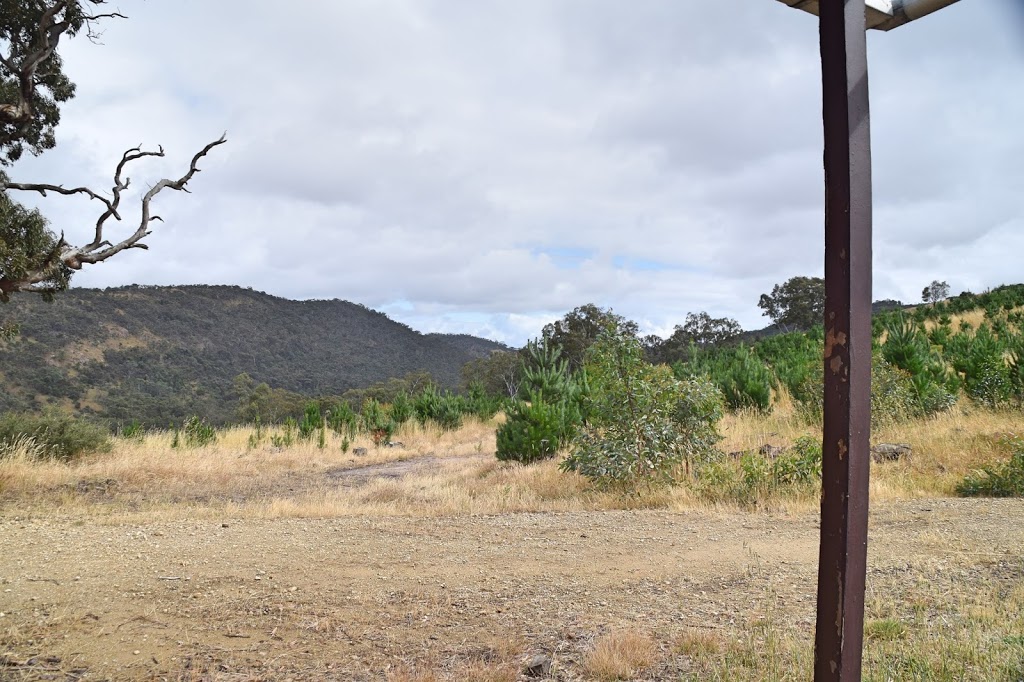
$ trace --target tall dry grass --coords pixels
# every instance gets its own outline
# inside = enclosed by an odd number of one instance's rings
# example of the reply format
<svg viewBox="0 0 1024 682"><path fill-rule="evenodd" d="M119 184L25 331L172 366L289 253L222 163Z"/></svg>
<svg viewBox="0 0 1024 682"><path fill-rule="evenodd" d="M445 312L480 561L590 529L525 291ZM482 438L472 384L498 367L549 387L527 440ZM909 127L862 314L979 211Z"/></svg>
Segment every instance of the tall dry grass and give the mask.
<svg viewBox="0 0 1024 682"><path fill-rule="evenodd" d="M528 466L500 463L494 458L496 422L469 421L455 433L408 423L395 436L405 447L377 448L366 438L357 439L346 453L338 436L330 433L325 449L318 448L315 438L283 449L270 445L269 434L257 447L249 447L251 428L220 430L216 443L201 448L171 447L171 433L148 434L143 440L117 439L113 450L69 463L40 459L29 440L0 452L0 500L7 509L30 513L68 513L114 518L143 514L156 518L235 516L251 518L369 516L431 516L655 508L677 510L732 505L730 501L711 503L687 485L628 492L602 489L581 476L560 470L557 460ZM872 441L909 443L914 450L910 460L872 465L871 492L874 500L950 495L966 474L1008 455L999 444L1003 435L1022 428L1022 413L984 410L964 401L943 415L879 429ZM726 416L721 425L724 452L752 451L763 445L788 446L802 436L819 437L821 427L804 421L792 404L783 400L770 415L743 411ZM780 511L803 511L819 504L814 488L757 501L759 506ZM353 448L366 448L366 455L355 456Z"/></svg>

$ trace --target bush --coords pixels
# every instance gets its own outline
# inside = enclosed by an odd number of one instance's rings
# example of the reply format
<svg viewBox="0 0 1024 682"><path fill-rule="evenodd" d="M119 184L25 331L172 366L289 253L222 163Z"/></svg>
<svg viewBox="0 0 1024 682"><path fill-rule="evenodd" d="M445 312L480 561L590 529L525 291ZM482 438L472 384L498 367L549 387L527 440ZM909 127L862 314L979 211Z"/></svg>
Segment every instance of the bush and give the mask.
<svg viewBox="0 0 1024 682"><path fill-rule="evenodd" d="M396 395L391 404L390 412L392 420L399 426L409 421L412 417L414 413L414 408L413 403L407 392L403 390Z"/></svg>
<svg viewBox="0 0 1024 682"><path fill-rule="evenodd" d="M792 447L775 458L772 463L772 484L777 488L789 486L814 486L821 480L823 454L821 442L815 437L805 436L798 439Z"/></svg>
<svg viewBox="0 0 1024 682"><path fill-rule="evenodd" d="M552 405L540 399L531 402L517 401L510 406L506 422L498 428L496 456L500 461L515 461L526 464L553 457L566 443L569 435L566 431L567 421L564 404Z"/></svg>
<svg viewBox="0 0 1024 682"><path fill-rule="evenodd" d="M720 438L715 427L722 414L722 397L718 390L705 378L677 379L666 366L654 367L645 361L641 344L634 336L618 333L604 333L588 351L586 368L589 381L589 392L584 405L588 418L572 442L572 453L562 464L563 469L574 470L601 483L629 484L672 481L682 466L689 472L692 465L712 459L715 452L714 445Z"/></svg>
<svg viewBox="0 0 1024 682"><path fill-rule="evenodd" d="M193 414L184 421L181 431L183 435L184 444L188 447L202 447L216 441L216 430L203 419Z"/></svg>
<svg viewBox="0 0 1024 682"><path fill-rule="evenodd" d="M957 493L964 496L1007 497L1024 497L1024 438L1018 437L1012 437L1006 441L1011 453L1009 460L989 467L985 467L980 471L967 476L956 488Z"/></svg>
<svg viewBox="0 0 1024 682"><path fill-rule="evenodd" d="M361 412L362 429L368 433L376 446L386 445L390 441L397 427L382 405L375 398L369 398L364 402Z"/></svg>
<svg viewBox="0 0 1024 682"><path fill-rule="evenodd" d="M63 461L71 461L85 454L108 451L112 445L106 428L62 413L52 412L42 414L10 413L0 416L0 444L11 448L18 441L32 440L44 456Z"/></svg>
<svg viewBox="0 0 1024 682"><path fill-rule="evenodd" d="M586 373L582 371L573 376L559 349L545 340L541 342L529 341L522 372L524 378L522 390L529 400L513 400L506 409L506 422L498 428L496 457L503 461L516 461L526 464L552 457L569 444L583 420L581 402L587 390Z"/></svg>
<svg viewBox="0 0 1024 682"><path fill-rule="evenodd" d="M700 350L695 347L691 350L691 361L687 363L679 363L673 368L680 378L703 375L707 376L721 391L729 408L735 410L745 408L753 408L763 412L769 411L771 406L772 387L776 382L775 375L753 350L746 346L741 345L733 348L719 348Z"/></svg>
<svg viewBox="0 0 1024 682"><path fill-rule="evenodd" d="M339 401L327 414L327 419L328 425L333 431L339 435L344 435L350 437L354 437L359 421L359 417L347 401Z"/></svg>
<svg viewBox="0 0 1024 682"><path fill-rule="evenodd" d="M816 438L802 437L790 448L772 459L756 451L744 453L737 462L719 458L701 467L693 486L703 498L715 502L731 502L753 507L764 498L781 494L807 492L818 486L821 480L822 452L821 444Z"/></svg>
<svg viewBox="0 0 1024 682"><path fill-rule="evenodd" d="M909 321L901 315L896 315L886 327L887 338L882 347L882 357L887 362L908 374L917 402L914 412L919 415L928 415L948 409L955 403L959 382L958 377L949 371L941 354L931 346L929 339L919 324Z"/></svg>
<svg viewBox="0 0 1024 682"><path fill-rule="evenodd" d="M921 395L908 373L889 363L877 352L872 358L871 379L871 423L873 429L900 423L910 418L924 416L947 410L955 403L956 397L939 385L933 384ZM799 411L811 423L820 422L823 416L823 370L805 379L800 391Z"/></svg>
<svg viewBox="0 0 1024 682"><path fill-rule="evenodd" d="M141 423L137 420L132 420L129 424L122 426L119 430L119 436L125 439L138 441L142 441L145 436L145 429Z"/></svg>
<svg viewBox="0 0 1024 682"><path fill-rule="evenodd" d="M319 404L315 402L309 402L305 407L303 416L298 425L298 435L300 440L310 440L315 432L319 431L323 425L323 419L321 413Z"/></svg>

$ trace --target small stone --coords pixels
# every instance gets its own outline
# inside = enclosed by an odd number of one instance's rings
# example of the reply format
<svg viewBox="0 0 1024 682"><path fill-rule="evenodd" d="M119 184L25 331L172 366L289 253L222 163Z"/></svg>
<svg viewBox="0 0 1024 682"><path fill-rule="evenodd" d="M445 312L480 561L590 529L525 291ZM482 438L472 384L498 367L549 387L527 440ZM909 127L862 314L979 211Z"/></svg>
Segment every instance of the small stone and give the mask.
<svg viewBox="0 0 1024 682"><path fill-rule="evenodd" d="M912 447L908 444L879 443L870 448L871 455L873 462L897 461L910 458L912 454Z"/></svg>
<svg viewBox="0 0 1024 682"><path fill-rule="evenodd" d="M139 655L141 653L140 650L134 650L133 653L135 655Z"/></svg>
<svg viewBox="0 0 1024 682"><path fill-rule="evenodd" d="M536 654L531 656L524 662L523 673L530 677L544 677L550 674L552 662L551 658L545 654Z"/></svg>

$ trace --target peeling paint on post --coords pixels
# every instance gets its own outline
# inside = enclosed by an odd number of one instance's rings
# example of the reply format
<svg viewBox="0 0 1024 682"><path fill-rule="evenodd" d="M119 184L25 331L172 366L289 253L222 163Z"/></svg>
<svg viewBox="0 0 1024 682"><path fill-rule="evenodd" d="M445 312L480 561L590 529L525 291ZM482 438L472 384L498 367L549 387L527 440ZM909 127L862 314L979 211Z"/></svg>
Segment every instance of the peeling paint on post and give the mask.
<svg viewBox="0 0 1024 682"><path fill-rule="evenodd" d="M869 456L871 332L871 170L864 0L820 0L820 39L822 66L826 196L825 243L825 281L826 285L824 379L823 479L815 651L815 681L853 681L861 678L867 534Z"/></svg>

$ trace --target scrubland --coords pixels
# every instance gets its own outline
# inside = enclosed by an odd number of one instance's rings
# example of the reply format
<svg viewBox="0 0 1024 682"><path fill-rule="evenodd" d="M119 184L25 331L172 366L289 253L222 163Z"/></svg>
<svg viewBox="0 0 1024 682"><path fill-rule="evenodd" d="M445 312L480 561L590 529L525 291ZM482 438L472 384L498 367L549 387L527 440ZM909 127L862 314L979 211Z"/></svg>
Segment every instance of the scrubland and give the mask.
<svg viewBox="0 0 1024 682"><path fill-rule="evenodd" d="M695 484L625 490L600 487L550 461L524 467L495 460L495 422L470 421L453 433L407 423L384 448L358 438L344 449L338 436L275 447L267 437L253 445L247 428L219 431L214 444L171 448L171 433L150 433L139 439L117 439L112 450L65 463L34 459L31 442L23 442L0 459L0 679L347 680L806 680L811 675L817 545L817 489L757 490L753 499L710 498ZM865 638L866 680L1020 680L1024 678L1024 507L1020 500L954 499L956 487L970 472L1007 458L1006 438L1024 427L1020 412L985 410L965 401L946 413L877 430L872 441L910 444L910 458L871 466L872 517ZM786 446L820 431L782 403L771 414L729 413L721 424L723 453L755 451L763 445Z"/></svg>

